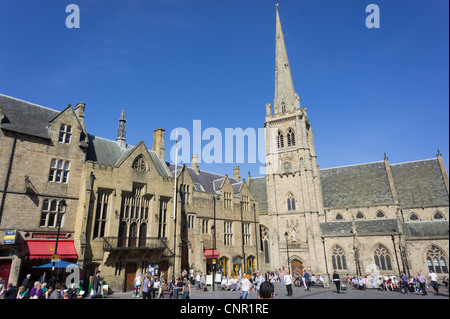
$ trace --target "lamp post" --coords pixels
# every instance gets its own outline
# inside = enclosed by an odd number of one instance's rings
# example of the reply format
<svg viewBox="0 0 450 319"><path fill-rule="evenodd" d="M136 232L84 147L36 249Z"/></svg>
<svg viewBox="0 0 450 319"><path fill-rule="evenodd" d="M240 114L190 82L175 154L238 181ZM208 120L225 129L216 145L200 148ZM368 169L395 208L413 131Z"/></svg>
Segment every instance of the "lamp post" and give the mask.
<svg viewBox="0 0 450 319"><path fill-rule="evenodd" d="M330 283L331 283L331 279L330 276L328 269L327 257L326 252L325 242L325 238L323 237L321 237L323 245L325 261L325 265L328 278L329 282Z"/></svg>
<svg viewBox="0 0 450 319"><path fill-rule="evenodd" d="M246 274L246 261L245 257L244 242L244 232L243 215L243 202L241 199L240 203L241 217L241 229L242 235L242 246L243 262L244 274ZM242 273L241 276L242 278Z"/></svg>
<svg viewBox="0 0 450 319"><path fill-rule="evenodd" d="M284 235L285 235L286 243L287 254L288 270L290 273L290 260L288 246L288 237L289 235L287 231L286 231Z"/></svg>
<svg viewBox="0 0 450 319"><path fill-rule="evenodd" d="M395 255L396 257L396 261L399 273L401 272L400 268L399 263L397 252L395 241L395 238L393 234L391 236L394 248ZM396 231L394 228L393 231ZM400 273L400 277L401 279L401 275Z"/></svg>
<svg viewBox="0 0 450 319"><path fill-rule="evenodd" d="M57 227L58 227L56 240L54 252L54 255L57 255L57 251L59 239L61 224L61 220L62 216L65 212L67 207L67 204L65 200L61 200L59 203L57 221ZM55 267L55 263L53 260L52 267L52 271L54 271Z"/></svg>
<svg viewBox="0 0 450 319"><path fill-rule="evenodd" d="M255 269L253 270L252 268L252 272L257 269L258 269L259 265L259 261L258 246L258 237L256 217L256 205L257 204L253 203L254 220L255 226L255 246L257 262L254 266Z"/></svg>

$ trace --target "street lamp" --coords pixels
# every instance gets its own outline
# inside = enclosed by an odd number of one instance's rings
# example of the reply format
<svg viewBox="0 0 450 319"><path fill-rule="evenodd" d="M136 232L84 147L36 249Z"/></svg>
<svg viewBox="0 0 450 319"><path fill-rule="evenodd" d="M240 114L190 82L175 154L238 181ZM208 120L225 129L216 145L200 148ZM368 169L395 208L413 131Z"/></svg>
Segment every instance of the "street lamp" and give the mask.
<svg viewBox="0 0 450 319"><path fill-rule="evenodd" d="M290 260L288 246L288 237L289 235L287 231L286 231L284 235L285 235L286 243L287 254L288 268L289 273L290 271Z"/></svg>

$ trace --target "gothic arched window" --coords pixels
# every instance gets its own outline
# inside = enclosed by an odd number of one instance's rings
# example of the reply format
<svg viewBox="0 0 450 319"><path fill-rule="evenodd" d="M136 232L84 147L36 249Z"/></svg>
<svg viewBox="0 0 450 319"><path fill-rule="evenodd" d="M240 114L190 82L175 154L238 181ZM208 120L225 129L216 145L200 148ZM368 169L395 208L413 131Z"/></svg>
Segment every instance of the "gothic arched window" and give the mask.
<svg viewBox="0 0 450 319"><path fill-rule="evenodd" d="M427 255L426 256L428 268L436 273L448 273L447 261L442 251L437 247L433 245L432 245L430 249L427 251Z"/></svg>
<svg viewBox="0 0 450 319"><path fill-rule="evenodd" d="M341 214L337 214L335 219L338 220L343 220L343 216Z"/></svg>
<svg viewBox="0 0 450 319"><path fill-rule="evenodd" d="M338 246L336 246L333 248L332 255L332 265L334 270L343 270L347 269L346 257L342 248Z"/></svg>
<svg viewBox="0 0 450 319"><path fill-rule="evenodd" d="M278 148L283 148L284 146L284 137L281 131L278 132L277 140L277 144Z"/></svg>
<svg viewBox="0 0 450 319"><path fill-rule="evenodd" d="M288 147L290 146L294 146L296 145L295 140L295 135L293 130L291 129L289 129L287 135L287 139Z"/></svg>
<svg viewBox="0 0 450 319"><path fill-rule="evenodd" d="M410 221L415 221L419 220L419 217L414 213L412 213L409 218Z"/></svg>
<svg viewBox="0 0 450 319"><path fill-rule="evenodd" d="M295 204L295 198L291 195L289 195L289 198L287 200L288 209L289 211L294 210L296 209Z"/></svg>
<svg viewBox="0 0 450 319"><path fill-rule="evenodd" d="M360 212L358 212L356 216L357 219L364 219L364 215Z"/></svg>
<svg viewBox="0 0 450 319"><path fill-rule="evenodd" d="M374 257L375 263L378 267L378 269L383 270L392 270L392 268L391 257L386 248L382 245L378 245L374 252Z"/></svg>

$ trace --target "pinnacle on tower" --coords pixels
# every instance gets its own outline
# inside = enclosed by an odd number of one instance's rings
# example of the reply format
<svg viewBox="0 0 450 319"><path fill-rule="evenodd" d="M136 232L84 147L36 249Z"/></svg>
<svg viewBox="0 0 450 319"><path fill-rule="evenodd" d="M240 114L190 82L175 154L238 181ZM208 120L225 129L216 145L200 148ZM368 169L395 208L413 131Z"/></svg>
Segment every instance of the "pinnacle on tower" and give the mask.
<svg viewBox="0 0 450 319"><path fill-rule="evenodd" d="M126 148L126 124L125 111L123 107L119 121L118 133L116 141L121 148Z"/></svg>

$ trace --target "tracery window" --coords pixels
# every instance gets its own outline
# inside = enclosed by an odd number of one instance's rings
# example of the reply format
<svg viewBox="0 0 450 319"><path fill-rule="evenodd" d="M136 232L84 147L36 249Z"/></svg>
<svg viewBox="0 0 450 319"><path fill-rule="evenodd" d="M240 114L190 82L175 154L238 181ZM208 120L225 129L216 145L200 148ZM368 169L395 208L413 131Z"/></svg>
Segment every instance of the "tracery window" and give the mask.
<svg viewBox="0 0 450 319"><path fill-rule="evenodd" d="M282 132L280 130L278 133L277 140L277 144L278 148L283 148L284 146L284 137Z"/></svg>
<svg viewBox="0 0 450 319"><path fill-rule="evenodd" d="M287 140L288 146L294 146L296 145L295 140L295 135L293 130L291 129L290 128L287 134Z"/></svg>
<svg viewBox="0 0 450 319"><path fill-rule="evenodd" d="M436 246L432 245L430 249L427 251L427 255L426 256L428 268L436 273L448 273L447 260L442 251Z"/></svg>
<svg viewBox="0 0 450 319"><path fill-rule="evenodd" d="M142 155L140 155L134 160L133 165L133 169L143 172L147 170L146 168L146 164L144 159Z"/></svg>
<svg viewBox="0 0 450 319"><path fill-rule="evenodd" d="M334 246L332 253L332 265L334 270L345 270L347 269L347 265L346 258L344 252L341 247L337 246Z"/></svg>
<svg viewBox="0 0 450 319"><path fill-rule="evenodd" d="M386 248L382 245L377 245L379 246L375 249L374 256L375 264L377 265L380 270L392 270L392 268L391 257Z"/></svg>

